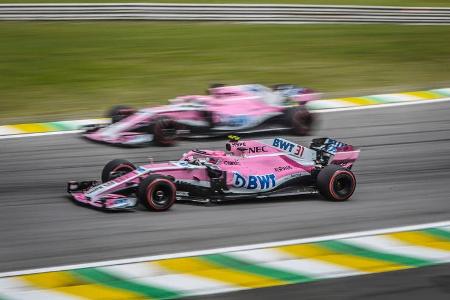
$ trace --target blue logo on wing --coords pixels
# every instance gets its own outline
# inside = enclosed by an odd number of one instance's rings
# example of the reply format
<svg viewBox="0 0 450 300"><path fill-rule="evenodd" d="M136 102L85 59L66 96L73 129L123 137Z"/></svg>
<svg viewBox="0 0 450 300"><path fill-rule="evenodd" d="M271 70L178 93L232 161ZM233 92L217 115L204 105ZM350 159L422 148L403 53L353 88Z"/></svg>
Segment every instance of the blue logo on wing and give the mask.
<svg viewBox="0 0 450 300"><path fill-rule="evenodd" d="M324 143L324 151L328 153L333 155L336 154L337 150L337 148L347 145L347 144L328 138L327 138Z"/></svg>
<svg viewBox="0 0 450 300"><path fill-rule="evenodd" d="M276 186L276 178L274 174L256 175L250 175L246 177L237 172L233 172L233 186L240 188L244 188L248 189L253 190L253 189L264 190L272 188Z"/></svg>
<svg viewBox="0 0 450 300"><path fill-rule="evenodd" d="M127 204L128 203L128 199L124 198L120 198L115 200L115 204L119 205L123 204Z"/></svg>
<svg viewBox="0 0 450 300"><path fill-rule="evenodd" d="M279 148L279 149L287 151L292 152L295 146L296 145L290 142L279 138L275 138L272 145L275 147Z"/></svg>
<svg viewBox="0 0 450 300"><path fill-rule="evenodd" d="M250 119L248 116L244 115L241 115L237 116L229 116L226 120L226 125L232 126L235 127L239 127L247 125L250 121Z"/></svg>

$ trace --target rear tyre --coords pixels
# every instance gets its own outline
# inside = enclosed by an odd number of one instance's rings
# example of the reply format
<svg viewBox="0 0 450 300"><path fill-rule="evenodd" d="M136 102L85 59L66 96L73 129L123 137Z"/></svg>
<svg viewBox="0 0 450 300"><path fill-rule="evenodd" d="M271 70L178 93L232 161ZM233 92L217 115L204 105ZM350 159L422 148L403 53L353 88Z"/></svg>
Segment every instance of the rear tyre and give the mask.
<svg viewBox="0 0 450 300"><path fill-rule="evenodd" d="M210 111L201 111L200 113L203 118L206 123L207 121L207 128L210 129L214 127L214 117L212 112Z"/></svg>
<svg viewBox="0 0 450 300"><path fill-rule="evenodd" d="M123 105L116 105L118 106L114 106L106 113L106 117L111 118L111 123L116 123L129 116L135 112L135 110L129 106Z"/></svg>
<svg viewBox="0 0 450 300"><path fill-rule="evenodd" d="M296 135L302 136L307 135L311 132L314 119L312 115L305 107L301 106L299 107L295 107L290 109L286 111L285 118L287 125L291 127L291 132Z"/></svg>
<svg viewBox="0 0 450 300"><path fill-rule="evenodd" d="M356 185L356 179L353 173L349 170L340 166L336 165L328 165L320 171L317 177L317 187L321 195L329 200L334 201L344 201L351 197L355 189Z"/></svg>
<svg viewBox="0 0 450 300"><path fill-rule="evenodd" d="M118 177L126 174L127 173L131 172L136 169L136 166L132 163L126 160L122 159L114 159L106 164L102 171L102 173L101 178L103 183L111 180Z"/></svg>
<svg viewBox="0 0 450 300"><path fill-rule="evenodd" d="M176 121L172 119L167 117L163 117L155 121L153 128L154 141L156 145L163 146L172 146L176 144L177 138L177 131L179 127Z"/></svg>
<svg viewBox="0 0 450 300"><path fill-rule="evenodd" d="M169 179L161 175L151 175L140 182L138 192L138 198L141 203L149 210L154 211L165 211L169 209L174 203L176 199L176 187L174 183Z"/></svg>

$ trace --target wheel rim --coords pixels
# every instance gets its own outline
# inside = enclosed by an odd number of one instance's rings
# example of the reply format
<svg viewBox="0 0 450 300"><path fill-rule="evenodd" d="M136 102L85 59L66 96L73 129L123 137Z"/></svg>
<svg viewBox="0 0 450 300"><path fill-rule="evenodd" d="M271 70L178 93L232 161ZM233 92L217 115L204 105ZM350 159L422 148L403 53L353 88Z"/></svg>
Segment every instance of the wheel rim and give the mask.
<svg viewBox="0 0 450 300"><path fill-rule="evenodd" d="M164 138L166 138L171 139L175 137L176 133L176 129L174 128L166 128L161 130L162 133Z"/></svg>
<svg viewBox="0 0 450 300"><path fill-rule="evenodd" d="M340 197L345 197L352 193L353 187L353 181L352 177L347 174L339 174L335 179L333 185L333 189L336 194Z"/></svg>
<svg viewBox="0 0 450 300"><path fill-rule="evenodd" d="M158 184L153 189L149 189L147 196L149 200L159 207L163 207L170 203L171 201L171 197L172 191L170 187L163 184Z"/></svg>
<svg viewBox="0 0 450 300"><path fill-rule="evenodd" d="M177 129L175 122L174 122L170 120L165 120L161 124L157 124L159 125L155 131L160 136L162 140L168 140L168 141L172 140L176 137L176 133Z"/></svg>

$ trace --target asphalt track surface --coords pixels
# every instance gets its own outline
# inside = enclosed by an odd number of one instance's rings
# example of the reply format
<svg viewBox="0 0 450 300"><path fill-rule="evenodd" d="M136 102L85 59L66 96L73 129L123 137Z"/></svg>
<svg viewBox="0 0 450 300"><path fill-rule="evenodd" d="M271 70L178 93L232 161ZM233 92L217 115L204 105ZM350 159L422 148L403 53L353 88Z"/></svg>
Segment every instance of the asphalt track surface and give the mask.
<svg viewBox="0 0 450 300"><path fill-rule="evenodd" d="M186 150L197 147L219 149L224 147L224 140L182 141L178 147L166 148L153 147L132 149L114 147L88 142L72 134L0 140L0 272L117 259L291 239L439 221L450 219L450 125L449 102L442 102L386 108L326 113L319 115L321 123L314 136L331 136L360 147L361 157L354 169L358 182L357 190L350 201L342 203L329 202L315 196L273 200L255 200L209 206L177 204L169 211L164 213L149 212L142 209L131 213L108 213L78 206L65 197L66 180L97 179L104 164L112 158L126 158L137 163L143 163L149 155L156 161L176 159ZM287 137L306 146L312 137Z"/></svg>

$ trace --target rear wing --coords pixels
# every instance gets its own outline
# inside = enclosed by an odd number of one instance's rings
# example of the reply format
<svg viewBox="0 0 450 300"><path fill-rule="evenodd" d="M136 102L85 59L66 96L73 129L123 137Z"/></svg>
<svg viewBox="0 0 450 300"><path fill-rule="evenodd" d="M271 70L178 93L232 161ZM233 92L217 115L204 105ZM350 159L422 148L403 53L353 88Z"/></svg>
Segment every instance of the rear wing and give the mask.
<svg viewBox="0 0 450 300"><path fill-rule="evenodd" d="M347 144L330 138L315 138L317 139L313 139L310 145L310 148L315 150L318 151L322 151L331 155L335 155L338 151L345 151L352 150L353 146Z"/></svg>
<svg viewBox="0 0 450 300"><path fill-rule="evenodd" d="M346 168L351 169L353 163L357 160L359 156L360 150L353 146L330 138L316 138L318 139L313 139L310 145L310 149L316 150L317 154L317 161L323 165L333 164L340 165Z"/></svg>

